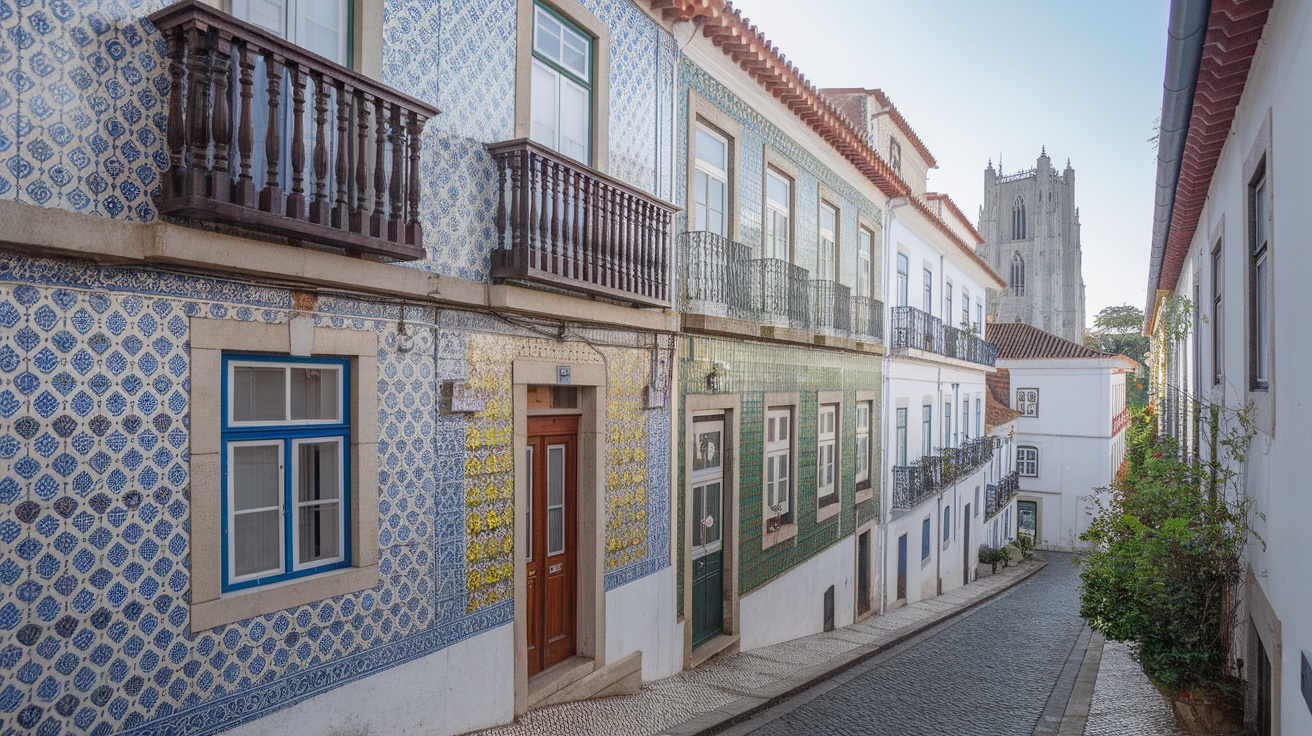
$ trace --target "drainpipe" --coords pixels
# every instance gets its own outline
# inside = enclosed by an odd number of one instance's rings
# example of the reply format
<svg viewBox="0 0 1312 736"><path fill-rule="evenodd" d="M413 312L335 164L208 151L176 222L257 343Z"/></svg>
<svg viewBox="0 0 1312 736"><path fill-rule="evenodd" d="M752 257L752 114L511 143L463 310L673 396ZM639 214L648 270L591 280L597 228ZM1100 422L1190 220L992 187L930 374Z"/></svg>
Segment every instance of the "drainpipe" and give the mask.
<svg viewBox="0 0 1312 736"><path fill-rule="evenodd" d="M889 200L884 219L884 254L886 266L883 270L883 290L886 313L884 341L885 355L882 361L881 382L881 420L887 420L890 401L889 357L888 352L891 333L891 309L895 304L896 294L889 281L896 277L896 252L892 245L891 233L895 208L908 204L908 199L903 197ZM896 457L895 451L881 453L881 488L875 538L880 552L878 585L879 583L878 612L882 616L886 611L887 584L885 575L889 557L887 545L888 527L891 522L891 468ZM889 435L886 421L881 421L881 446L888 448L887 442ZM886 484L890 490L889 503L885 506L883 490ZM882 466L884 462L888 463L888 473Z"/></svg>

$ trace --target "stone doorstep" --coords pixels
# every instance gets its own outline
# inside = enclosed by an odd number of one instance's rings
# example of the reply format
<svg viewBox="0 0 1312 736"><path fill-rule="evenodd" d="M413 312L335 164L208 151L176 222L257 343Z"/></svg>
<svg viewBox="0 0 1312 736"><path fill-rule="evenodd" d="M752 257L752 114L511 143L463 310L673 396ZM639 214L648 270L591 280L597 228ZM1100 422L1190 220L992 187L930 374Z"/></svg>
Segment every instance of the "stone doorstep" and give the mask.
<svg viewBox="0 0 1312 736"><path fill-rule="evenodd" d="M727 704L659 732L655 736L704 736L717 733L749 719L770 708L905 641L942 622L962 615L989 601L1032 576L1048 565L1046 561L1036 559L1029 569L1014 579L953 610L934 614L901 627L893 637L886 641L859 646L766 687L756 696L742 696Z"/></svg>

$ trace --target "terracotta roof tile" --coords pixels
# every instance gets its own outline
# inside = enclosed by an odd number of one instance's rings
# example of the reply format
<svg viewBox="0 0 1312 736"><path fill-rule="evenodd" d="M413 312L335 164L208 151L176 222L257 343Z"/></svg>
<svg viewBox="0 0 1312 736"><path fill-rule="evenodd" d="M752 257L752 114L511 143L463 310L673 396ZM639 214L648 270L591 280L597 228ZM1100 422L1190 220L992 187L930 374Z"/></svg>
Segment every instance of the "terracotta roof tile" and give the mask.
<svg viewBox="0 0 1312 736"><path fill-rule="evenodd" d="M1010 393L1010 378L1008 369L999 369L986 375L986 385L988 389L985 406L985 425L990 428L1000 426L1021 417L1022 413L1009 407Z"/></svg>
<svg viewBox="0 0 1312 736"><path fill-rule="evenodd" d="M986 328L986 339L997 347L997 360L1010 360L1058 358L1083 358L1096 359L1125 357L1090 348L1029 325L1021 323L989 323Z"/></svg>

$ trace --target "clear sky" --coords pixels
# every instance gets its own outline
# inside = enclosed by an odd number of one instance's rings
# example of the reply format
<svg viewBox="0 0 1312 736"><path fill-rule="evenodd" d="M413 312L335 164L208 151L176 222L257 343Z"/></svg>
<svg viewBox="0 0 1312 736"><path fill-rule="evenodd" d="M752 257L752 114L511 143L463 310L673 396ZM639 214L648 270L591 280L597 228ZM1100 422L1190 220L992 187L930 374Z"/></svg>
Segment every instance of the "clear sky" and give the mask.
<svg viewBox="0 0 1312 736"><path fill-rule="evenodd" d="M1087 322L1103 307L1125 303L1144 306L1152 219L1156 151L1150 143L1160 111L1169 0L738 0L735 4L817 87L881 87L891 98L939 162L930 174L929 189L948 193L974 222L983 197L983 172L990 158L1007 173L1033 167L1043 145L1059 171L1068 157L1076 172L1076 205L1080 208Z"/></svg>

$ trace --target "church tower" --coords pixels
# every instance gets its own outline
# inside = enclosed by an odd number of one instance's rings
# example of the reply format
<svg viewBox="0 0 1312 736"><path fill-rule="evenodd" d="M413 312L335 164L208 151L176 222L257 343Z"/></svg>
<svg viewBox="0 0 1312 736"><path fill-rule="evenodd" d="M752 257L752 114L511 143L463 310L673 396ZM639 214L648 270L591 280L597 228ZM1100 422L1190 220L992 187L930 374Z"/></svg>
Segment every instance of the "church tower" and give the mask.
<svg viewBox="0 0 1312 736"><path fill-rule="evenodd" d="M985 172L984 201L980 211L979 230L985 241L976 251L1010 286L1004 293L989 289L987 312L996 322L1022 322L1082 344L1085 324L1085 294L1082 276L1079 212L1075 204L1075 173L1069 162L1060 175L1053 169L1045 147L1034 168L1006 175L994 168L991 160Z"/></svg>

